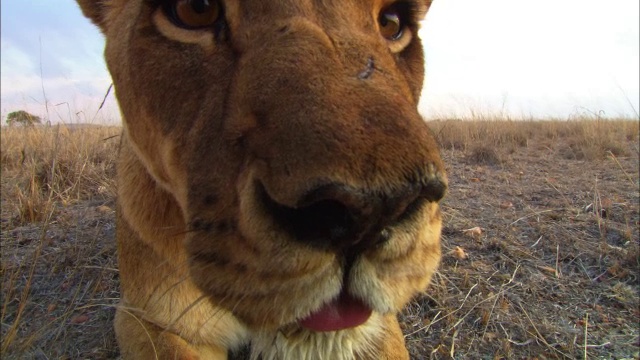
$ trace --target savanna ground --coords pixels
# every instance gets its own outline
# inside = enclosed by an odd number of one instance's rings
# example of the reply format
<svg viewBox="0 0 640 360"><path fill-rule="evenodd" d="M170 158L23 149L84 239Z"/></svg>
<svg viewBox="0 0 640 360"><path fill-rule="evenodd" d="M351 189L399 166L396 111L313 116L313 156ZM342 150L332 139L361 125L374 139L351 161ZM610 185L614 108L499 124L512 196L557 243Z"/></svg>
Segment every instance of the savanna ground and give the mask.
<svg viewBox="0 0 640 360"><path fill-rule="evenodd" d="M449 171L450 190L444 202L443 261L430 289L411 303L401 315L407 344L413 359L544 359L573 358L638 359L640 348L639 124L636 120L583 119L567 121L430 121ZM114 236L115 182L114 166L121 129L116 127L57 127L1 128L1 311L2 359L110 359L119 357L111 324L119 295Z"/></svg>

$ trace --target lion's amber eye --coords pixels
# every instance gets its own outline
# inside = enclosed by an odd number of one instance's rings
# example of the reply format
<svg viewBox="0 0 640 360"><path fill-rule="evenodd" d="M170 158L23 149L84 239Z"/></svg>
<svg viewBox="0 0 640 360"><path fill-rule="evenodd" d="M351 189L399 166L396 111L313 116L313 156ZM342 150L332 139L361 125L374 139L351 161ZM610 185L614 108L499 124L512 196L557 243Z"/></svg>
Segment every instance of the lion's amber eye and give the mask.
<svg viewBox="0 0 640 360"><path fill-rule="evenodd" d="M168 3L167 14L175 24L183 28L192 29L203 28L213 26L220 18L222 14L221 4L215 0L173 0Z"/></svg>
<svg viewBox="0 0 640 360"><path fill-rule="evenodd" d="M379 20L381 34L388 40L393 41L397 40L401 38L404 30L404 25L402 21L399 13L395 7L392 7L385 10L380 14Z"/></svg>

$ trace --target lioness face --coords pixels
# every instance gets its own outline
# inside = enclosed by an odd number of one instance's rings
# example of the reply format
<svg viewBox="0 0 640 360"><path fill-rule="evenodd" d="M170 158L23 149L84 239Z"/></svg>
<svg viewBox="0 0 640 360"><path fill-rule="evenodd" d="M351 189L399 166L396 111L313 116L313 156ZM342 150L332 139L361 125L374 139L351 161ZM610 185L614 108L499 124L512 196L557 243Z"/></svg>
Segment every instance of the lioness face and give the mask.
<svg viewBox="0 0 640 360"><path fill-rule="evenodd" d="M436 143L416 109L423 78L423 54L416 30L431 1L348 0L106 0L107 12L97 20L108 39L105 52L125 121L126 138L155 181L175 198L187 226L185 241L191 277L211 302L230 311L252 329L306 328L317 331L337 330L363 324L371 313L396 313L414 294L425 289L439 261L441 218L438 202L446 190L446 178Z"/></svg>

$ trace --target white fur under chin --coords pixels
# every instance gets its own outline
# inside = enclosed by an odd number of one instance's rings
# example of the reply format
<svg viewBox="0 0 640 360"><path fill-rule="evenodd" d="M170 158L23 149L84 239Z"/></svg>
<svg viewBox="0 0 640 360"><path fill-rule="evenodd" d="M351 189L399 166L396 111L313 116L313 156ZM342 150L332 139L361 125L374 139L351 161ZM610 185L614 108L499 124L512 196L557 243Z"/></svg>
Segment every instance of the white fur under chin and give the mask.
<svg viewBox="0 0 640 360"><path fill-rule="evenodd" d="M371 352L375 349L376 339L380 338L382 323L380 316L374 313L366 323L355 328L332 332L314 332L303 329L298 329L288 332L281 331L274 333L258 333L254 335L251 345L251 360L324 360L328 359L335 360L353 360L357 357L374 358Z"/></svg>

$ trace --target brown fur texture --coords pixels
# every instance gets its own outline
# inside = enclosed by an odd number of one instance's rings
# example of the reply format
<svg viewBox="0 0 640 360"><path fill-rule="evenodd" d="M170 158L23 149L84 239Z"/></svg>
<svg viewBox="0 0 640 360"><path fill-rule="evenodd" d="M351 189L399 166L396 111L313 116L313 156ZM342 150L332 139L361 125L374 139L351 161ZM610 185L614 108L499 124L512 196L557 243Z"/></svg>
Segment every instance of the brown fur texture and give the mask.
<svg viewBox="0 0 640 360"><path fill-rule="evenodd" d="M416 110L423 79L423 58L417 23L427 11L431 1L409 0L395 4L388 0L220 0L221 19L209 28L189 29L177 25L163 8L173 1L123 0L78 0L83 12L106 34L105 54L125 123L118 169L118 244L122 298L114 326L124 359L225 359L228 353L249 343L253 359L408 359L396 314L417 293L425 290L439 262L441 217L438 203L446 188L446 178L435 140ZM369 321L359 326L338 331L316 332L301 327L298 322L342 293L348 293L374 311ZM395 6L402 9L406 27L401 37L388 40L381 35L380 13Z"/></svg>

